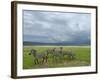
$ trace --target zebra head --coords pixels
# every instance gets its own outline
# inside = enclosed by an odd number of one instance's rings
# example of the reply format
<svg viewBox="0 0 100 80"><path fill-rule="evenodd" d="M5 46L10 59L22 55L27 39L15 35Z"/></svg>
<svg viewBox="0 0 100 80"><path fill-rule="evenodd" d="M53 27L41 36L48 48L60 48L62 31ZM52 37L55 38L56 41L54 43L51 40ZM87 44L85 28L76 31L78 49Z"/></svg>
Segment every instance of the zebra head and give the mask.
<svg viewBox="0 0 100 80"><path fill-rule="evenodd" d="M36 54L36 50L35 49L31 49L29 55L34 55L35 57Z"/></svg>

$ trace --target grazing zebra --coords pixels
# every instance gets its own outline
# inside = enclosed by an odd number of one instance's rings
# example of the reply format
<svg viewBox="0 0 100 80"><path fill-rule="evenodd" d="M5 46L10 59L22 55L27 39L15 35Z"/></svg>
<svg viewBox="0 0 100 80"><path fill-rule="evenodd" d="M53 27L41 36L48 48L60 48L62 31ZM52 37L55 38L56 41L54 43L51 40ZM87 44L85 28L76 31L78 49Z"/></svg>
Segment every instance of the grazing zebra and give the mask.
<svg viewBox="0 0 100 80"><path fill-rule="evenodd" d="M37 52L35 49L31 49L29 55L33 55L34 57L34 62L35 64L39 64L39 59L42 59L41 63L46 62L47 62L47 57L48 59L47 55L48 56L47 52L41 53L42 54L38 53Z"/></svg>
<svg viewBox="0 0 100 80"><path fill-rule="evenodd" d="M75 58L75 54L71 51L63 51L63 56L67 56L71 59L74 59Z"/></svg>
<svg viewBox="0 0 100 80"><path fill-rule="evenodd" d="M62 49L64 48L60 47L59 49L55 48L50 48L47 50L48 54L50 54L54 55L56 53L62 53Z"/></svg>
<svg viewBox="0 0 100 80"><path fill-rule="evenodd" d="M56 48L51 48L47 49L48 56L50 54L54 54L54 52Z"/></svg>
<svg viewBox="0 0 100 80"><path fill-rule="evenodd" d="M56 62L58 57L60 60L61 61L63 57L63 53L62 55L63 51L63 47L58 47L60 48L55 48L55 49L53 53L53 57L55 61L56 59Z"/></svg>
<svg viewBox="0 0 100 80"><path fill-rule="evenodd" d="M54 52L60 54L64 53L63 52L63 47L58 47L60 48L56 48Z"/></svg>
<svg viewBox="0 0 100 80"><path fill-rule="evenodd" d="M63 47L58 48L60 49L55 49L55 52L56 56L61 57L67 56L71 59L74 59L75 58L75 54L71 51L63 51Z"/></svg>
<svg viewBox="0 0 100 80"><path fill-rule="evenodd" d="M67 56L71 59L75 59L75 54L71 51L65 51L64 52L63 47L59 47L58 50L56 47L54 54L55 57L60 57L58 58L63 59L64 56Z"/></svg>

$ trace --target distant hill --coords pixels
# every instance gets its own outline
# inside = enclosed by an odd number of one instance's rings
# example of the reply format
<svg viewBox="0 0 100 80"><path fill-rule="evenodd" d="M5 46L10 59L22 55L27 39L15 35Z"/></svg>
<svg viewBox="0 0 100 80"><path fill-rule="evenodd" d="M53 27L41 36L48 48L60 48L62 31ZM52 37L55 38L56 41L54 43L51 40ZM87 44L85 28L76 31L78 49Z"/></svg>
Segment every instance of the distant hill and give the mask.
<svg viewBox="0 0 100 80"><path fill-rule="evenodd" d="M26 45L58 45L56 46L64 45L62 46L71 45L90 45L90 41L86 41L82 42L83 41L71 42L62 42L52 43L48 43L36 42L32 42L24 41L23 44Z"/></svg>
<svg viewBox="0 0 100 80"><path fill-rule="evenodd" d="M25 35L24 38L25 41L22 43L25 45L64 45L62 46L71 45L90 45L90 39L86 38L88 37L76 38L71 41L66 41L68 40L64 41L58 40L50 39L50 37L45 35L46 36L41 36L37 35L39 36L35 35Z"/></svg>

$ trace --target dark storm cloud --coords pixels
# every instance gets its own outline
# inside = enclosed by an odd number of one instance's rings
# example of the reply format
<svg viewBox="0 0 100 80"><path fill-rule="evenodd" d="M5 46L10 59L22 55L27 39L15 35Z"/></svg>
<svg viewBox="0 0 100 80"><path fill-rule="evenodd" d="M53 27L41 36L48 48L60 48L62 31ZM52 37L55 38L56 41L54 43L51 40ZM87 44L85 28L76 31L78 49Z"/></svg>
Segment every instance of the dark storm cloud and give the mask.
<svg viewBox="0 0 100 80"><path fill-rule="evenodd" d="M67 41L82 40L90 39L90 30L91 24L90 26L91 21L89 20L91 20L91 16L90 14L74 13L66 13L56 12L52 12L36 11L32 11L24 10L23 13L24 13L23 17L24 23L23 21L24 31L24 36L29 35L31 35L40 36L36 39L31 39L31 41L36 41L37 39L40 43L41 41L50 42L65 41L69 42ZM43 40L40 38L39 37L42 36L49 36ZM28 40L30 40L29 38Z"/></svg>

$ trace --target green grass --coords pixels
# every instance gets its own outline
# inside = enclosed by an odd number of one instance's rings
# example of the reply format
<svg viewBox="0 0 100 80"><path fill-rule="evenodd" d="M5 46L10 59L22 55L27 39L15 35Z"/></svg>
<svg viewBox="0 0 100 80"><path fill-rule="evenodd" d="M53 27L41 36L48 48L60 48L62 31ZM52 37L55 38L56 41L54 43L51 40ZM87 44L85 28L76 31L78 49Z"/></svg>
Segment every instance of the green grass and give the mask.
<svg viewBox="0 0 100 80"><path fill-rule="evenodd" d="M90 62L91 64L90 58L91 54L90 56L91 51L90 53L90 48L89 47L75 46L77 47L69 46L63 46L63 50L65 51L69 51L70 50L74 52L75 54L75 59L71 60L66 56L64 56L64 57L61 61L58 57L57 60L57 61L56 63L52 57L52 55L49 55L49 58L47 63L39 64L34 64L34 60L33 62L34 57L31 55L29 55L30 48L31 50L32 48L37 50L39 52L37 53L42 53L49 48L58 47L56 46L48 46L50 47L42 46L32 46L28 47L30 46L26 47L26 45L23 50L24 51L23 55L24 53L23 58L23 69L27 69L42 68L47 68L62 67L70 67L83 66L87 66L91 65Z"/></svg>

